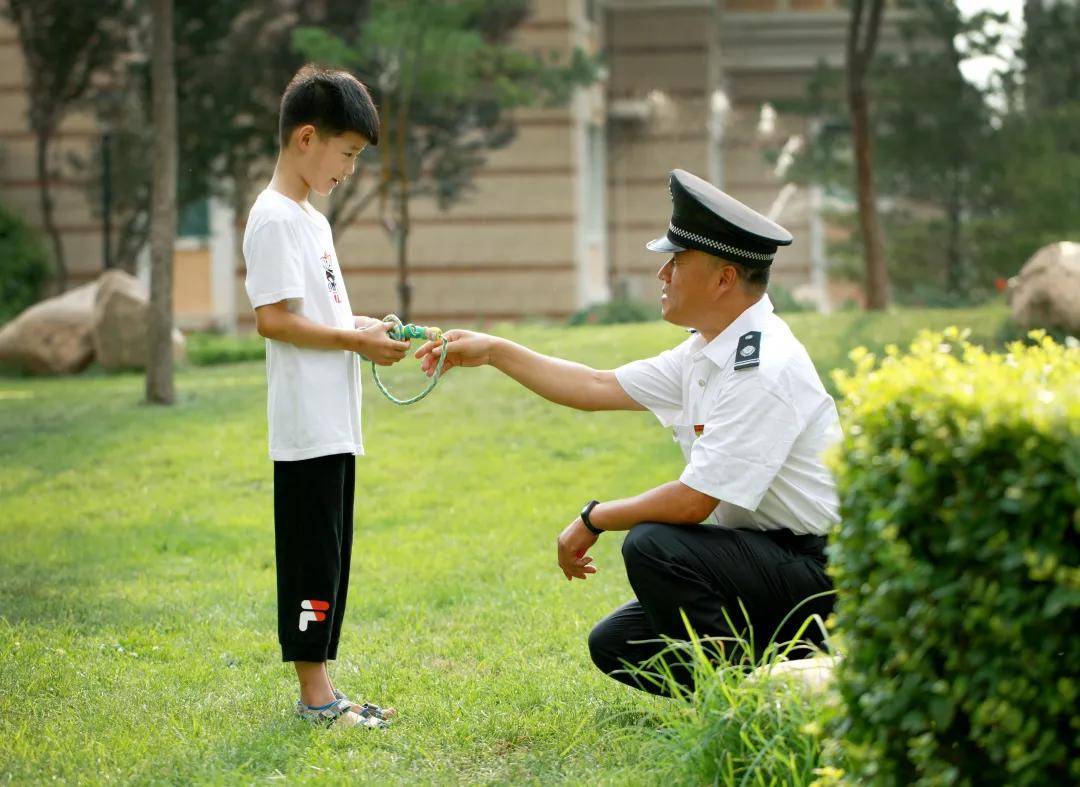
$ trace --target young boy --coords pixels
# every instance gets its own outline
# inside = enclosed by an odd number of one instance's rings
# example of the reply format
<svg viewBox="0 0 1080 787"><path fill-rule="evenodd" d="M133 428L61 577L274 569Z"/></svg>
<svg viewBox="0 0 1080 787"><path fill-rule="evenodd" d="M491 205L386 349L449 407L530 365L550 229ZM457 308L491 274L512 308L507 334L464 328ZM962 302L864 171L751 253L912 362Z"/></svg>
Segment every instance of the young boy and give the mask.
<svg viewBox="0 0 1080 787"><path fill-rule="evenodd" d="M392 340L381 321L352 315L328 222L307 200L311 191L325 196L354 172L356 156L369 144L378 144L379 118L366 87L349 73L305 67L291 80L282 97L279 123L280 153L270 185L258 196L249 214L242 247L247 267L246 290L255 313L258 332L266 339L270 457L274 460L274 504L279 636L283 661L292 662L301 685L297 711L304 720L338 726L385 727L393 710L351 701L331 685L325 662L336 658L348 587L352 540L355 456L362 455L359 353L384 366L402 359L409 344Z"/></svg>

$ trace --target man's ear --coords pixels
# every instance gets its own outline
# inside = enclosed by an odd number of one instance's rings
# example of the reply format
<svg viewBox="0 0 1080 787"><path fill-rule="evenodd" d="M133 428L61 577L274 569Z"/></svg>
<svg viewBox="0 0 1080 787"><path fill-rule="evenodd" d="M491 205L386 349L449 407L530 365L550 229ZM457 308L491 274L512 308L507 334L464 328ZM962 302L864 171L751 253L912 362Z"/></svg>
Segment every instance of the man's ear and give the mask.
<svg viewBox="0 0 1080 787"><path fill-rule="evenodd" d="M720 264L716 269L713 280L715 284L715 298L719 298L739 285L738 273L734 266L727 264Z"/></svg>

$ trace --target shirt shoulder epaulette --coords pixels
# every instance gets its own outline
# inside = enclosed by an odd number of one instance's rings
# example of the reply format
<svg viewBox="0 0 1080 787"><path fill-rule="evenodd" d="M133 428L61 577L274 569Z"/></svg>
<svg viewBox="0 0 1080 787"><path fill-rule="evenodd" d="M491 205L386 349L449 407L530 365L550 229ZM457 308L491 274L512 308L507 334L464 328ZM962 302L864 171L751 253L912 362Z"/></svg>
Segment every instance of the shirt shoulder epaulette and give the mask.
<svg viewBox="0 0 1080 787"><path fill-rule="evenodd" d="M760 363L760 347L762 335L760 331L750 331L741 336L736 350L734 367L735 371L758 367Z"/></svg>

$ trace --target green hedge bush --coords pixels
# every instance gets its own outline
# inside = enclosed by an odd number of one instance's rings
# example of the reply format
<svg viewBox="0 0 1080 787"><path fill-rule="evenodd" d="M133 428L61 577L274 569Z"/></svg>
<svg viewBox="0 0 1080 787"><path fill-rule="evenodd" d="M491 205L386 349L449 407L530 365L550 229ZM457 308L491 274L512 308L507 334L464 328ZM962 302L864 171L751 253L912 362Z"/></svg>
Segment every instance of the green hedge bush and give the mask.
<svg viewBox="0 0 1080 787"><path fill-rule="evenodd" d="M573 314L568 320L568 325L604 325L652 321L659 318L659 304L648 304L635 300L617 298L609 301L592 305Z"/></svg>
<svg viewBox="0 0 1080 787"><path fill-rule="evenodd" d="M190 363L197 366L204 366L254 360L262 360L265 356L265 340L257 334L229 335L210 333L192 333L187 338L187 356Z"/></svg>
<svg viewBox="0 0 1080 787"><path fill-rule="evenodd" d="M1014 342L1004 353L987 353L955 329L920 335L906 355L891 346L880 361L866 351L853 353L855 371L837 373L846 434L836 460L843 521L832 544L831 561L839 595L836 619L847 652L837 680L848 714L837 733L844 739L851 783L899 785L976 784L1042 785L1080 783L1080 677L1080 348L1057 344L1043 334L1033 347Z"/></svg>
<svg viewBox="0 0 1080 787"><path fill-rule="evenodd" d="M20 218L0 204L0 324L5 323L39 300L49 272L48 259L38 234Z"/></svg>

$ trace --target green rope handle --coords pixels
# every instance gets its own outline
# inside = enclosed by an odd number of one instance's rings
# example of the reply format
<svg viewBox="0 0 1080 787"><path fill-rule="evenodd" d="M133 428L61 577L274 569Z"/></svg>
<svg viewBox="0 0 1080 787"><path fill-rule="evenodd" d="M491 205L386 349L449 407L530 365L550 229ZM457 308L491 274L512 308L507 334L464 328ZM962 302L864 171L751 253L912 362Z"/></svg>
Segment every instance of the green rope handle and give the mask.
<svg viewBox="0 0 1080 787"><path fill-rule="evenodd" d="M440 354L435 371L430 382L422 392L408 399L399 399L389 392L380 379L376 363L372 360L371 365L373 377L378 390L382 392L385 397L397 405L408 405L416 403L426 397L434 388L438 382L447 356L446 347L448 341L439 328L405 324L394 314L390 314L383 319L384 323L392 326L388 332L391 338L400 341L410 341L414 339L422 339L432 341L441 341L443 350Z"/></svg>

